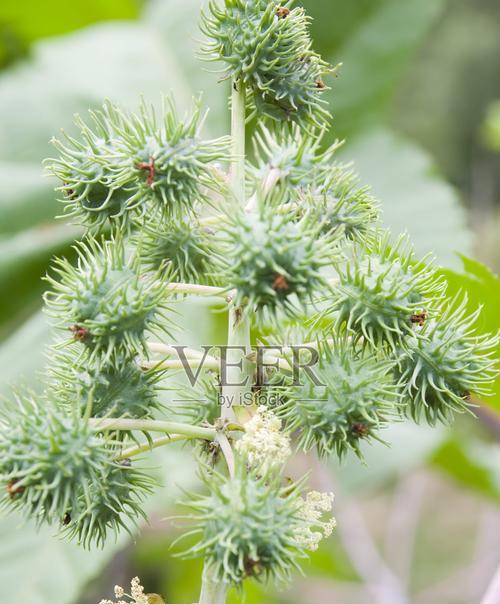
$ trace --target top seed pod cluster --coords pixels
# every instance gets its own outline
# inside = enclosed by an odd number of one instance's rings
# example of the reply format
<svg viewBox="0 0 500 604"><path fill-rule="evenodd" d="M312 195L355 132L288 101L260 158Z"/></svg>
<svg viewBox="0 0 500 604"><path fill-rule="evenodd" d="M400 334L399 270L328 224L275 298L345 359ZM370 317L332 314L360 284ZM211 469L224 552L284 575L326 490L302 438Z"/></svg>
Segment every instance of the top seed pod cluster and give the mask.
<svg viewBox="0 0 500 604"><path fill-rule="evenodd" d="M360 184L351 166L335 160L338 143L326 147L321 138L329 119L323 95L331 68L313 51L304 9L268 0L211 0L201 22L207 41L202 55L223 64L223 74L243 100L243 121L254 116L259 123L243 169L243 201L227 175L243 157L235 152L232 138L205 139L200 100L195 101L193 111L181 117L169 97L158 112L143 101L135 114L107 102L86 121L77 118L78 134L53 141L59 155L46 163L57 179L64 216L88 229L83 241L77 245L77 264L58 258L49 274L45 304L59 335L50 351L45 394L24 396L6 409L0 422L0 468L4 503L41 522L59 523L65 533L85 544L103 543L109 530L129 529L128 521L142 516L141 500L152 489L150 474L127 456L147 450L156 418L174 422L179 434L210 441L215 436L220 388L215 358L191 399L170 408L162 407L159 397L165 366L150 359L152 339L171 338L175 298L204 285L226 297L237 320L250 324L258 337L283 346L284 365L270 376L270 386L254 392L268 436L288 451L289 445L341 458L350 450L361 456L361 442L381 438L380 429L405 417L429 422L446 421L469 407L472 394L483 395L495 373L490 354L498 339L474 334L475 313L468 317L464 299L449 300L431 259L416 259L407 237L393 238L378 224L379 209L368 188ZM238 583L249 576L289 576L303 554L304 534L315 541L301 514L303 481L288 487L269 459L256 468L235 445L236 475L231 481L222 471L215 474L201 464L208 496L194 496L191 505L200 542L188 554L205 554L220 581ZM291 346L304 344L317 353L315 377L306 372L297 386L290 369ZM330 499L309 497L310 517L317 520ZM228 554L216 539L222 526L232 549ZM281 521L264 527L266 514ZM232 433L229 444L244 442ZM145 433L146 446L134 445Z"/></svg>

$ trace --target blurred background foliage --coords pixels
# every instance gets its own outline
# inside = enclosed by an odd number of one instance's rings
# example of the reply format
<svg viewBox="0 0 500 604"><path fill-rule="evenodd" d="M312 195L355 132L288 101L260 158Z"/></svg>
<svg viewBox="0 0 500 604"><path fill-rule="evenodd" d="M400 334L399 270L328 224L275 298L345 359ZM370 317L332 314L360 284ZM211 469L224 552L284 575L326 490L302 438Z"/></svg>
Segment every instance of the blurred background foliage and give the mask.
<svg viewBox="0 0 500 604"><path fill-rule="evenodd" d="M347 138L340 155L351 161L382 202L385 223L396 233L408 230L419 253L434 252L453 291L466 290L471 310L482 304L480 330L498 330L500 245L500 4L493 0L307 0L316 48L333 64L344 63L328 94L335 120L329 138ZM0 7L0 331L0 392L4 397L21 381L35 387L51 335L40 311L41 279L53 254L69 254L79 230L52 219L59 212L51 181L43 176L41 160L52 153L48 140L62 127L71 132L72 115L100 105L105 97L136 107L139 94L156 103L161 92L174 91L181 108L200 90L211 109L206 130L216 135L227 131L226 87L194 57L201 0L44 0L27 0L21 4L3 2ZM367 468L350 458L340 467L313 470L312 480L318 487L335 489L339 528L305 568L308 578L298 578L289 591L274 595L249 584L246 603L410 604L471 604L479 601L500 559L500 387L494 397L478 402L477 419L465 416L451 428L431 429L402 424L386 431L388 446L373 446L366 452ZM177 530L162 519L173 512L179 485L195 485L195 476L182 449L157 452L153 461L165 486L149 504L152 525L141 530L133 544L123 538L100 552L87 553L10 518L0 519L0 580L4 601L27 604L93 604L138 573L150 590L165 594L168 604L195 602L201 565L177 561L169 548ZM195 303L184 306L185 324L201 326L185 343L208 343L223 331L222 317ZM297 471L314 461L299 459ZM233 602L241 601L241 594L233 594Z"/></svg>

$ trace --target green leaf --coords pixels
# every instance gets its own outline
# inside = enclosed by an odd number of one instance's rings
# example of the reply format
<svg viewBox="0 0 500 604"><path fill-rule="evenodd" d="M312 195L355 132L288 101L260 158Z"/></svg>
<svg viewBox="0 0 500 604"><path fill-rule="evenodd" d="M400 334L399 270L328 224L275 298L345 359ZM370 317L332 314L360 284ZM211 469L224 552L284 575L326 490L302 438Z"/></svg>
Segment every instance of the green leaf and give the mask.
<svg viewBox="0 0 500 604"><path fill-rule="evenodd" d="M0 210L2 217L0 224L0 236L22 230L53 219L56 214L61 211L53 190L54 181L43 178L43 171L40 163L14 162L0 161Z"/></svg>
<svg viewBox="0 0 500 604"><path fill-rule="evenodd" d="M343 62L341 74L328 94L334 109L335 122L334 127L335 135L342 137L356 133L374 125L387 108L397 88L399 79L432 25L442 12L446 4L446 0L389 0L379 4L376 10L364 11L366 18L359 21L358 27L339 49L329 58L331 63Z"/></svg>
<svg viewBox="0 0 500 604"><path fill-rule="evenodd" d="M159 102L161 91L175 90L180 107L189 104L191 93L182 73L182 67L158 34L144 24L136 23L112 23L96 25L70 35L38 43L33 52L33 59L30 63L20 64L3 74L0 80L0 114L10 118L0 121L0 160L12 162L25 161L37 163L54 152L48 142L51 137L58 134L61 128L71 128L74 112L87 113L88 109L100 106L106 97L137 109L141 93L151 102Z"/></svg>
<svg viewBox="0 0 500 604"><path fill-rule="evenodd" d="M436 451L431 460L431 465L445 472L461 484L466 487L474 490L500 504L500 482L498 472L499 453L498 448L490 445L481 445L472 443L465 439L450 438Z"/></svg>
<svg viewBox="0 0 500 604"><path fill-rule="evenodd" d="M8 283L9 294L0 301L0 338L4 337L18 321L25 318L39 306L42 287L40 278L45 272L51 254L64 252L75 233L74 229L51 226L53 216L60 212L53 189L53 181L43 177L41 160L54 152L47 141L63 127L71 128L74 111L87 112L88 108L101 105L106 95L131 106L137 106L141 92L152 102L159 102L161 90L175 89L180 108L191 102L190 87L186 83L175 51L164 44L161 35L145 24L115 23L93 27L62 38L36 44L31 63L20 64L0 77L0 114L10 118L0 121L0 210L2 217L0 229L0 283L3 292ZM31 228L10 242L4 237Z"/></svg>
<svg viewBox="0 0 500 604"><path fill-rule="evenodd" d="M482 127L481 134L484 145L493 151L500 152L500 101L495 101L488 109L487 115Z"/></svg>
<svg viewBox="0 0 500 604"><path fill-rule="evenodd" d="M0 297L0 342L17 323L26 318L29 311L39 306L42 292L46 289L42 281L49 261L53 255L68 252L69 245L81 234L81 230L76 228L69 228L62 224L55 225L50 223L21 232L12 237L0 237L0 290L9 292L9 295ZM19 305L19 300L23 300L23 305Z"/></svg>
<svg viewBox="0 0 500 604"><path fill-rule="evenodd" d="M304 7L307 14L312 18L311 29L313 39L318 51L324 56L334 57L336 52L347 45L349 41L363 25L370 20L387 4L389 0L358 0L354 2L347 0L336 2L319 2L315 0L304 0L300 2Z"/></svg>
<svg viewBox="0 0 500 604"><path fill-rule="evenodd" d="M462 255L460 255L463 265L463 272L445 270L441 271L448 283L448 293L452 296L460 292L466 293L468 300L467 308L471 314L481 306L481 312L476 327L479 334L498 334L500 323L498 315L498 302L500 298L500 279L488 267L477 261ZM485 398L482 402L500 412L500 375L493 386L493 396ZM500 362L500 343L497 349L496 359Z"/></svg>
<svg viewBox="0 0 500 604"><path fill-rule="evenodd" d="M63 542L53 535L53 530L45 529L38 532L32 524L23 525L20 517L10 516L0 521L0 532L2 536L0 547L0 580L2 587L2 601L23 604L69 604L78 596L82 585L99 572L123 543L121 539L118 545L112 542L104 550L86 551L76 545Z"/></svg>
<svg viewBox="0 0 500 604"><path fill-rule="evenodd" d="M112 19L133 19L138 17L141 2L134 0L73 0L70 4L65 0L45 0L41 2L34 0L24 0L22 7L18 4L10 2L3 3L0 7L0 22L4 23L13 34L17 36L25 42L31 42L44 37L65 33L98 21Z"/></svg>
<svg viewBox="0 0 500 604"><path fill-rule="evenodd" d="M434 254L440 264L449 267L455 267L459 264L455 251L462 250L467 254L471 247L471 234L466 226L466 215L453 188L436 174L433 163L427 154L414 144L404 140L388 130L379 129L372 131L345 149L342 154L347 161L353 159L355 167L363 182L371 185L375 196L381 201L383 223L391 229L394 236L407 230L418 254L423 256L430 252Z"/></svg>
<svg viewBox="0 0 500 604"><path fill-rule="evenodd" d="M426 464L447 437L447 430L441 426L432 428L426 425L418 425L408 422L402 422L391 425L380 434L386 444L378 442L363 446L362 451L367 463L362 465L353 453L348 455L343 463L339 466L335 463L330 464L343 493L365 492L379 487L393 481L419 467Z"/></svg>
<svg viewBox="0 0 500 604"><path fill-rule="evenodd" d="M12 388L16 387L21 383L27 387L40 389L39 380L36 371L40 370L45 362L44 349L53 340L46 316L41 311L36 313L0 346L0 405L2 397L12 397Z"/></svg>
<svg viewBox="0 0 500 604"><path fill-rule="evenodd" d="M228 107L228 98L230 94L230 83L225 80L220 81L220 74L214 71L216 67L201 60L199 56L201 34L199 30L199 17L201 9L206 5L205 0L185 0L181 3L177 0L150 0L144 12L144 23L153 30L155 35L160 38L165 48L166 56L174 58L185 79L185 88L190 90L190 94L202 94L203 104L209 111L207 118L207 126L211 136L219 136L227 134L230 129ZM172 88L177 99L179 90Z"/></svg>

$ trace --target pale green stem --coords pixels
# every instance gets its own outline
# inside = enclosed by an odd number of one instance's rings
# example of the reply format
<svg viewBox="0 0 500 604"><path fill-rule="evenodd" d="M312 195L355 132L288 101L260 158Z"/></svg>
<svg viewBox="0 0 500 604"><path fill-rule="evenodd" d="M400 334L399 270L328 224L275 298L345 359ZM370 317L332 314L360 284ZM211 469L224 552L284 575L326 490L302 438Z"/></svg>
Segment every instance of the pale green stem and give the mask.
<svg viewBox="0 0 500 604"><path fill-rule="evenodd" d="M227 349L227 383L232 384L241 384L223 386L222 391L224 405L221 410L221 417L229 420L235 417L231 407L245 402L245 398L251 391L251 383L253 372L253 364L246 358L251 354L250 339L250 319L245 309L238 307L232 303L228 315L228 347L240 347L238 350ZM245 131L246 114L245 107L245 88L243 82L234 82L232 87L231 116L232 153L235 158L231 168L231 184L235 197L241 205L245 205L245 148L246 144ZM233 365L242 360L242 369Z"/></svg>
<svg viewBox="0 0 500 604"><path fill-rule="evenodd" d="M228 331L226 367L226 376L227 385L222 386L222 396L223 404L220 415L223 419L232 420L235 416L231 406L249 404L248 396L251 392L251 387L253 372L253 365L251 361L250 330L250 322L243 309L232 305L228 314ZM241 363L241 369L237 364Z"/></svg>
<svg viewBox="0 0 500 604"><path fill-rule="evenodd" d="M134 457L141 454L163 446L178 442L182 440L192 440L199 437L195 436L187 436L184 434L172 434L160 437L136 446L125 449L118 455L114 458L116 462L125 459L130 459L130 457Z"/></svg>
<svg viewBox="0 0 500 604"><path fill-rule="evenodd" d="M223 583L213 576L213 572L207 564L205 564L202 577L202 586L200 595L199 604L224 604L226 601L227 586Z"/></svg>
<svg viewBox="0 0 500 604"><path fill-rule="evenodd" d="M246 357L251 353L250 342L250 320L247 313L241 308L231 303L228 314L228 347L235 346L241 346L244 350L227 350L227 363L236 363L242 360L242 369L235 367L228 367L226 376L228 384L248 382L239 386L223 385L222 390L223 405L221 411L221 419L230 421L235 415L230 406L243 402L246 394L251 392L251 383L253 372L253 367ZM234 81L232 85L231 114L231 126L233 162L231 168L231 185L235 197L241 205L245 206L245 126L246 122L245 99L245 88L243 83ZM226 599L227 586L214 578L211 570L206 561L202 577L202 585L199 604L224 604ZM227 459L230 469L232 464L232 459Z"/></svg>
<svg viewBox="0 0 500 604"><path fill-rule="evenodd" d="M151 440L142 444L127 448L114 458L115 461L118 461L131 458L142 453L148 452L152 450L175 442L191 440L199 437L176 434L170 435Z"/></svg>
<svg viewBox="0 0 500 604"><path fill-rule="evenodd" d="M170 345L158 342L147 342L147 346L151 352L161 354L165 356L178 356L177 346ZM213 364L218 363L216 357L212 356L207 353L184 346L182 351L187 360L199 360L204 358L207 362Z"/></svg>
<svg viewBox="0 0 500 604"><path fill-rule="evenodd" d="M185 366L181 360L168 360L162 361L146 360L142 360L139 365L144 369L185 369ZM191 370L200 368L207 370L220 371L220 364L219 360L213 357L208 357L206 358L196 358L186 359L186 362L189 366Z"/></svg>
<svg viewBox="0 0 500 604"><path fill-rule="evenodd" d="M275 352L266 352L262 357L262 361L265 365L270 367L270 369L274 365L277 370L285 370L290 371L293 369L287 359L283 356L285 353L280 354L278 350ZM255 362L257 356L255 352L253 352L248 356L248 360Z"/></svg>
<svg viewBox="0 0 500 604"><path fill-rule="evenodd" d="M233 162L231 166L231 184L233 192L236 198L242 206L245 202L245 161L246 139L245 133L246 119L246 113L245 108L246 98L245 87L242 82L234 82L232 87L231 110L231 126L232 148Z"/></svg>
<svg viewBox="0 0 500 604"><path fill-rule="evenodd" d="M166 285L165 284L161 284L164 288L177 294L205 296L224 297L228 296L228 292L227 289L211 286L186 283L171 282Z"/></svg>
<svg viewBox="0 0 500 604"><path fill-rule="evenodd" d="M157 420L147 420L116 418L91 418L88 423L94 431L130 431L134 430L146 432L161 432L170 434L181 435L193 438L198 438L210 440L214 439L216 435L215 428L197 426L176 422L172 422Z"/></svg>

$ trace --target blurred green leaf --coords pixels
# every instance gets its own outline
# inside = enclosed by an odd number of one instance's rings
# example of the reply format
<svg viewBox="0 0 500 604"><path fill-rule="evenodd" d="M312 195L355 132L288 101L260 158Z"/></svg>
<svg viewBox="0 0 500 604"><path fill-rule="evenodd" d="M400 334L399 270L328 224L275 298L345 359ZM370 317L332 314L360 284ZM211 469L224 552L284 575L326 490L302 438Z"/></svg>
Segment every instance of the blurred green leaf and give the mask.
<svg viewBox="0 0 500 604"><path fill-rule="evenodd" d="M0 544L0 580L2 587L2 598L4 602L24 604L70 604L78 596L83 585L103 567L122 544L123 540L116 543L112 541L102 550L86 551L74 544L65 543L53 536L53 531L47 529L37 532L36 527L30 524L24 525L19 517L10 516L0 521L0 531L2 538Z"/></svg>
<svg viewBox="0 0 500 604"><path fill-rule="evenodd" d="M390 0L358 0L354 3L350 0L338 0L334 2L319 2L315 0L304 0L298 4L303 5L307 13L312 19L311 29L314 45L322 55L332 57L342 46L346 45L348 41L362 25L372 18Z"/></svg>
<svg viewBox="0 0 500 604"><path fill-rule="evenodd" d="M6 336L19 320L24 319L39 306L42 287L40 279L52 254L65 252L68 244L76 234L74 229L62 226L51 226L54 215L60 212L51 180L43 178L42 159L53 152L48 140L63 126L70 129L75 111L86 111L101 104L106 96L131 106L137 106L141 92L152 102L160 102L160 92L175 89L180 108L187 106L191 99L190 87L185 81L178 54L163 41L169 36L158 33L145 24L115 23L93 27L62 38L43 42L35 46L31 63L20 64L0 77L0 114L9 118L0 120L0 210L2 217L0 225L0 287L10 293L0 301L0 339ZM18 232L11 242L6 237Z"/></svg>
<svg viewBox="0 0 500 604"><path fill-rule="evenodd" d="M43 178L43 171L40 163L14 162L0 161L0 210L2 217L0 224L0 236L32 227L41 222L53 220L55 215L60 212L60 207L56 200L53 188L55 181Z"/></svg>
<svg viewBox="0 0 500 604"><path fill-rule="evenodd" d="M191 94L202 94L203 104L209 111L207 118L207 125L211 136L218 136L227 134L230 128L228 106L228 98L230 94L230 83L226 80L220 80L220 73L215 71L217 67L213 64L202 61L199 55L201 34L199 28L199 17L200 11L206 4L206 0L185 0L181 3L176 0L150 0L145 9L143 19L144 23L148 25L162 41L168 54L174 56L177 61L188 86ZM178 91L173 89L177 99Z"/></svg>
<svg viewBox="0 0 500 604"><path fill-rule="evenodd" d="M481 130L481 136L485 146L494 151L500 152L500 101L495 101L488 109L486 117Z"/></svg>
<svg viewBox="0 0 500 604"><path fill-rule="evenodd" d="M191 90L183 76L181 60L152 29L141 23L112 23L96 25L70 35L38 43L34 49L32 62L17 65L0 77L0 115L9 117L0 121L0 160L9 162L26 161L39 164L41 160L54 152L47 142L63 128L71 128L74 113L80 111L84 117L88 109L100 106L106 97L135 108L142 93L151 103L159 101L161 92L174 90L180 107L187 106L191 97Z"/></svg>
<svg viewBox="0 0 500 604"><path fill-rule="evenodd" d="M394 481L426 463L448 437L449 430L442 426L430 427L426 425L419 425L409 422L402 422L391 425L380 434L386 444L376 442L362 446L366 463L362 464L356 456L351 452L339 466L336 461L331 463L332 472L343 496L350 493L363 492L378 488Z"/></svg>
<svg viewBox="0 0 500 604"><path fill-rule="evenodd" d="M498 473L498 463L500 459L500 450L498 446L490 445L476 445L465 438L452 438L444 443L436 452L431 460L431 465L445 472L455 480L464 486L476 491L500 504L500 477Z"/></svg>
<svg viewBox="0 0 500 604"><path fill-rule="evenodd" d="M417 146L404 140L388 130L379 129L372 131L348 146L343 152L344 159L353 159L356 169L364 183L370 184L376 197L381 201L384 224L391 229L393 236L403 232L408 232L418 255L423 256L430 252L434 254L440 264L449 267L455 267L460 264L455 252L459 250L468 253L471 247L471 234L466 225L466 215L453 188L439 177L429 156Z"/></svg>
<svg viewBox="0 0 500 604"><path fill-rule="evenodd" d="M18 59L27 55L28 51L28 44L20 38L20 36L7 24L0 21L0 70L5 68Z"/></svg>
<svg viewBox="0 0 500 604"><path fill-rule="evenodd" d="M41 279L52 256L68 251L68 246L82 233L81 229L70 228L62 224L55 225L50 223L40 225L22 232L12 237L0 237L0 289L10 293L0 298L0 341L21 321L26 319L28 313L39 306L42 293L45 287ZM23 304L18 304L21 299Z"/></svg>
<svg viewBox="0 0 500 604"><path fill-rule="evenodd" d="M27 387L35 389L40 387L38 377L36 373L44 365L44 351L46 347L52 340L52 335L47 318L40 310L19 327L16 332L0 345L0 397L11 397L12 389L21 383Z"/></svg>
<svg viewBox="0 0 500 604"><path fill-rule="evenodd" d="M448 293L452 296L462 292L467 295L468 303L467 308L471 314L481 307L481 311L476 325L477 333L482 334L495 334L499 332L500 322L498 311L498 302L500 298L500 279L487 267L478 261L474 260L463 255L459 255L463 264L463 273L451 270L443 270L442 272L448 283ZM493 390L493 396L484 398L483 402L500 412L500 375L495 382ZM496 359L500 361L500 343L497 349Z"/></svg>
<svg viewBox="0 0 500 604"><path fill-rule="evenodd" d="M332 103L335 118L334 129L336 136L344 137L356 134L372 126L382 116L397 88L398 82L406 67L432 25L441 14L446 4L446 0L388 0L377 4L375 9L360 11L358 25L340 48L336 49L329 59L332 64L343 63L340 77L333 84L328 96ZM337 7L336 3L332 3L332 7ZM333 13L331 18L336 19Z"/></svg>
<svg viewBox="0 0 500 604"><path fill-rule="evenodd" d="M19 4L5 1L0 7L0 21L14 34L25 42L32 42L38 39L68 32L101 20L120 19L134 19L138 17L142 2L135 0L74 0L70 3L65 0L45 0L41 2L34 0L24 0L21 11Z"/></svg>

